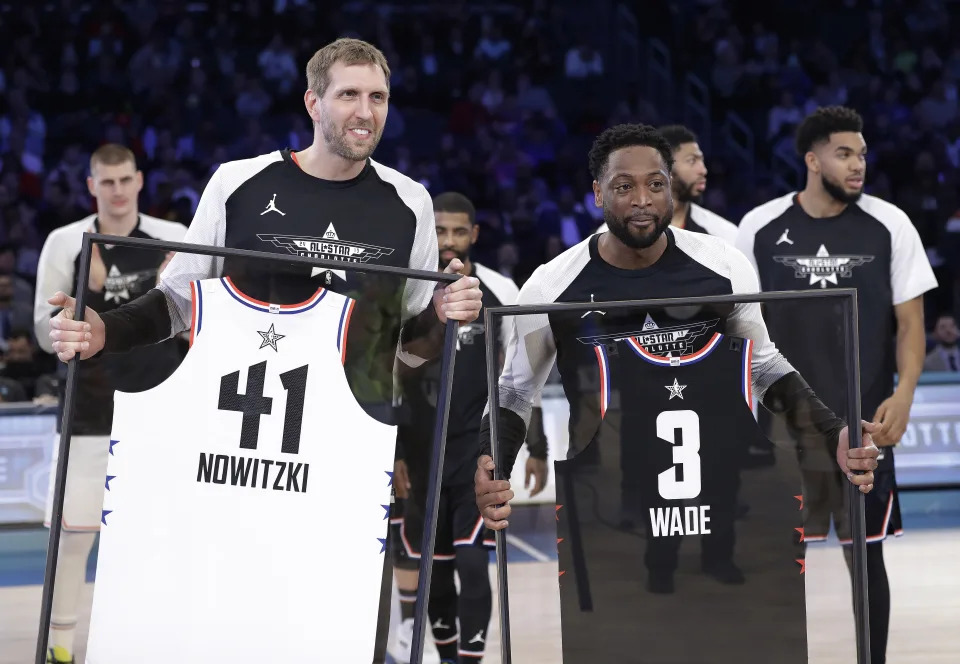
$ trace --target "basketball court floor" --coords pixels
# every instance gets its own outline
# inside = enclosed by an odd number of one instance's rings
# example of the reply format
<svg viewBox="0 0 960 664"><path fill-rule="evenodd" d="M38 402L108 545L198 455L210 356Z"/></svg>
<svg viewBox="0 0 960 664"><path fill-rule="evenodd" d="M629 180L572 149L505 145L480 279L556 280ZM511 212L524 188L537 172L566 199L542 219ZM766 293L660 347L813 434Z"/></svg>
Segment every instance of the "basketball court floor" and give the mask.
<svg viewBox="0 0 960 664"><path fill-rule="evenodd" d="M892 612L887 664L957 664L960 655L960 491L903 493L901 500L906 531L904 537L888 540L884 548L892 595ZM552 505L520 506L511 520L508 546L511 629L513 661L519 664L558 664L562 659L554 510ZM37 633L47 533L45 528L0 530L0 664L29 664L33 658ZM833 537L825 543L808 546L806 576L810 663L818 664L847 664L856 662L849 580L839 545ZM494 611L484 663L501 663L496 594L496 568L491 564L490 575L494 590ZM94 584L87 584L78 634L78 662L83 662L83 648ZM428 647L425 664L437 664L436 651ZM760 661L776 662L775 653L765 653ZM613 661L606 658L598 642L597 661ZM93 581L94 559L88 569L88 581ZM683 583L683 570L677 584Z"/></svg>

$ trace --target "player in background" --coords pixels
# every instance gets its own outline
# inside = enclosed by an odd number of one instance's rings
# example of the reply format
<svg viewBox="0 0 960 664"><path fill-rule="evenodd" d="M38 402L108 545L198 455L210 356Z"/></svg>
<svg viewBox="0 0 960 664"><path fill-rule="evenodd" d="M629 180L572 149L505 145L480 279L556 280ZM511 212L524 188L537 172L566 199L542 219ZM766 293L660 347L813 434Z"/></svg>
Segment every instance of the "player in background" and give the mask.
<svg viewBox="0 0 960 664"><path fill-rule="evenodd" d="M428 614L442 664L482 661L492 609L492 597L488 573L489 549L494 543L492 533L483 528L473 489L473 475L479 451L477 444L482 416L488 397L486 370L486 332L482 309L477 321L460 326L451 399ZM403 499L403 522L399 532L402 545L401 559L406 558L397 575L403 621L397 638L402 661L409 661L418 575L414 563L419 564L434 428L437 416L436 401L440 386L440 363L434 359L403 379L403 394L411 421L398 429L398 460L394 478L396 494ZM462 273L478 278L484 294L484 307L515 304L519 289L510 279L470 259L470 249L480 234L474 206L468 198L454 191L437 195L433 201L441 269L458 259L464 266ZM535 422L527 441L530 452L526 465L526 487L534 480L531 496L541 492L547 480L547 449L539 407L534 412ZM502 350L510 322L505 316L502 330L497 330L497 347ZM454 581L454 571L461 582L458 594Z"/></svg>
<svg viewBox="0 0 960 664"><path fill-rule="evenodd" d="M867 145L862 134L862 118L852 109L836 106L817 109L798 126L795 145L808 170L805 188L773 200L750 211L740 223L737 246L755 264L763 290L787 290L838 287L858 288L862 414L877 426L872 436L881 451L875 477L875 490L866 496L867 562L872 662L885 663L890 607L890 593L881 544L888 534L901 534L901 517L896 488L893 448L904 434L925 354L923 294L938 285L917 231L906 214L894 205L864 193ZM814 458L802 464L805 496L805 542L827 539L832 515L840 542L851 543L843 478ZM831 409L843 409L845 394L830 395L829 384L835 377L827 371L805 373ZM790 357L799 366L815 361L799 353ZM849 547L843 548L849 566L852 561ZM785 342L792 335L784 329ZM894 371L899 377L894 388Z"/></svg>
<svg viewBox="0 0 960 664"><path fill-rule="evenodd" d="M670 227L674 209L669 180L673 158L669 144L654 128L642 125L618 125L603 132L596 140L589 155L597 206L602 207L611 232L594 235L539 268L521 290L517 304L538 304L567 301L588 302L592 292L597 302L635 298L639 288L652 297L688 297L724 293L754 293L759 290L754 271L745 257L724 241ZM566 366L558 347L577 348L577 339L555 337L548 316L518 317L506 354L506 363L500 378L500 430L503 462L500 480L493 480L494 463L489 454L489 413L481 423L481 451L475 476L476 501L487 527L496 530L506 529L511 508L510 469L524 439L531 412L556 359L562 380L570 380L578 365ZM771 343L757 304L736 305L727 320L727 334L754 339L752 375L754 393L766 407L781 413L799 425L804 421L821 436L852 484L865 494L872 490L878 451L869 436L879 426L862 421L864 447L849 449L848 426L821 403L801 377ZM571 447L584 442L571 440ZM800 418L801 412L814 415Z"/></svg>
<svg viewBox="0 0 960 664"><path fill-rule="evenodd" d="M81 590L84 582L87 561L99 529L113 410L113 390L140 391L164 381L179 363L185 348L173 339L157 346L124 354L90 359L81 369L77 387L59 551L57 576L53 596L48 662L73 662L74 640ZM143 185L143 174L137 168L134 154L124 146L106 143L91 154L88 188L97 205L97 213L52 231L45 242L39 258L34 316L36 337L44 351L53 352L49 335L51 318L60 310L46 301L51 292L76 293L82 236L86 231L119 236L181 241L187 231L183 225L138 213L138 195ZM99 311L110 311L155 287L160 272L172 256L159 252L93 244L87 301ZM55 440L46 510L47 526L51 517L55 474L59 449L59 434ZM62 411L65 381L61 380L59 406Z"/></svg>
<svg viewBox="0 0 960 664"><path fill-rule="evenodd" d="M699 145L697 136L684 125L666 125L658 130L670 145L674 161L671 173L671 183L674 202L674 210L671 221L673 227L716 236L733 243L736 237L737 229L736 225L700 205L706 188L708 170L706 166L704 154ZM597 232L604 232L608 230L606 223L599 228Z"/></svg>

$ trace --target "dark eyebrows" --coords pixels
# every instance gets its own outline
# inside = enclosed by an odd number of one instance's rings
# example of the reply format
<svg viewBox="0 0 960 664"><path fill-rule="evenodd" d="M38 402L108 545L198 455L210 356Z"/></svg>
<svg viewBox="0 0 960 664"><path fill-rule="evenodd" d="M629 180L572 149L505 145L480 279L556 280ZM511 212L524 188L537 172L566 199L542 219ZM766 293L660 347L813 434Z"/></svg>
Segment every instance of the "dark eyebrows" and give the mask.
<svg viewBox="0 0 960 664"><path fill-rule="evenodd" d="M854 148L846 145L839 145L834 151L847 151L853 153L857 152ZM866 153L868 147L864 146L861 150L862 153Z"/></svg>

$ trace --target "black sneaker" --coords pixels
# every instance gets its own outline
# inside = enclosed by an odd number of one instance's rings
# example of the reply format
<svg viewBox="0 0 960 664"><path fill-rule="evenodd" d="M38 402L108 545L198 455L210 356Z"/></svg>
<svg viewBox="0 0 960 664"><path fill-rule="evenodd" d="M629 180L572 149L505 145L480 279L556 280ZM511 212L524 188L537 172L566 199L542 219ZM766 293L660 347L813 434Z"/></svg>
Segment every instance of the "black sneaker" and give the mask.
<svg viewBox="0 0 960 664"><path fill-rule="evenodd" d="M674 591L674 579L673 574L663 574L657 575L651 574L648 576L647 589L650 593L657 594L672 594Z"/></svg>
<svg viewBox="0 0 960 664"><path fill-rule="evenodd" d="M707 575L712 577L721 583L727 585L741 585L745 583L745 577L741 570L734 564L729 561L710 564L704 564L702 570Z"/></svg>

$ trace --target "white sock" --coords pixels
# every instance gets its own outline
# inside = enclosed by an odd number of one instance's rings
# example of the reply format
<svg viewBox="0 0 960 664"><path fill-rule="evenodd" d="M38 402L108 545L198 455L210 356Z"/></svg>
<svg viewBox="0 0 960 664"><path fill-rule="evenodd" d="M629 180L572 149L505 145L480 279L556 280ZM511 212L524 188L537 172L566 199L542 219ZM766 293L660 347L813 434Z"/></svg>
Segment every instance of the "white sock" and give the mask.
<svg viewBox="0 0 960 664"><path fill-rule="evenodd" d="M88 558L96 538L96 532L61 532L60 538L56 577L54 587L51 616L51 624L48 647L52 648L58 646L65 649L72 657L74 650L74 642L78 613L78 606L82 587L84 583Z"/></svg>

